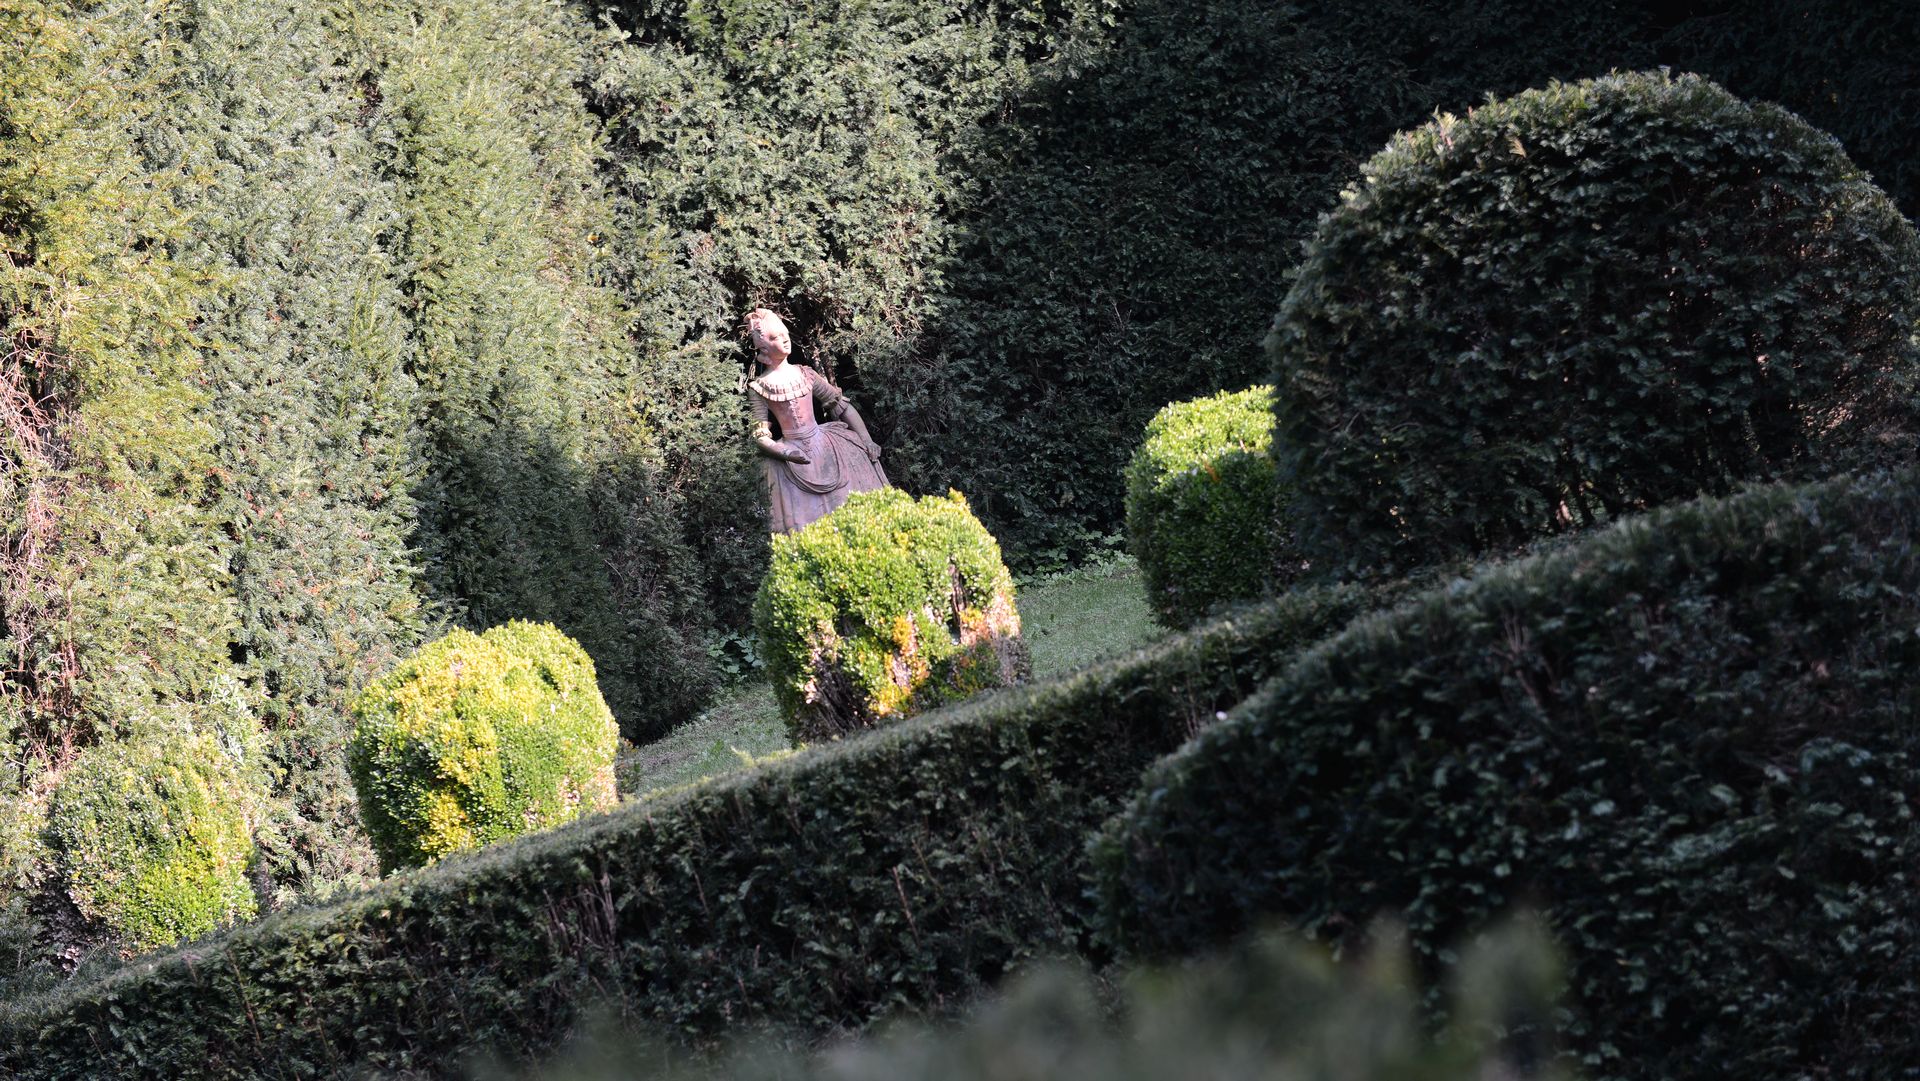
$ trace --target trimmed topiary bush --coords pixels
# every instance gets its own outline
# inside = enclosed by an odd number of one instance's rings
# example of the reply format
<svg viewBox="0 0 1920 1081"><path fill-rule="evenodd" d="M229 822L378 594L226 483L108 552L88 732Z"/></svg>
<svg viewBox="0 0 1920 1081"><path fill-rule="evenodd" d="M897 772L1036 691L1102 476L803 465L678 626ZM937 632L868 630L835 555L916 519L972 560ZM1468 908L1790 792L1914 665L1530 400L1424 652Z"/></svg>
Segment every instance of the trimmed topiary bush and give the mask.
<svg viewBox="0 0 1920 1081"><path fill-rule="evenodd" d="M1757 478L1815 477L1874 460L1906 460L1915 448L1916 321L1920 321L1920 240L1895 207L1827 136L1773 105L1747 105L1700 77L1631 73L1533 91L1400 135L1365 167L1361 183L1322 221L1267 341L1276 369L1276 451L1312 556L1329 569L1398 569L1519 543Z"/></svg>
<svg viewBox="0 0 1920 1081"><path fill-rule="evenodd" d="M1260 386L1167 405L1148 423L1144 441L1126 468L1126 523L1130 544L1141 566L1150 603L1163 625L1187 627L1218 602L1257 597L1272 587L1283 543L1273 536L1275 502L1280 496L1270 449L1273 426L1272 387Z"/></svg>
<svg viewBox="0 0 1920 1081"><path fill-rule="evenodd" d="M755 621L774 687L793 744L827 739L1026 679L1030 663L1014 601L1014 586L995 540L975 518L960 493L918 498L892 488L853 495L842 507L799 532L774 536L770 567L754 604Z"/></svg>
<svg viewBox="0 0 1920 1081"><path fill-rule="evenodd" d="M429 863L443 856L562 822L615 803L613 763L618 737L617 725L596 686L594 664L578 644L549 625L515 620L479 635L457 629L421 650L369 687L356 701L349 760L364 823L385 871Z"/></svg>
<svg viewBox="0 0 1920 1081"><path fill-rule="evenodd" d="M1429 975L1445 967L1459 934L1517 903L1538 904L1570 953L1570 1031L1586 1077L1882 1077L1889 1062L1920 1062L1920 954L1912 946L1920 920L1920 728L1920 476L1908 473L1757 491L1663 509L1546 556L1518 562L1356 623L1298 658L1258 694L1147 773L1131 807L1107 826L1093 854L1103 934L1133 953L1185 953L1276 918L1330 941L1351 937L1382 909L1402 913Z"/></svg>
<svg viewBox="0 0 1920 1081"><path fill-rule="evenodd" d="M256 899L246 874L254 853L249 819L258 797L233 758L210 738L167 733L150 740L116 742L89 749L63 777L52 801L48 827L69 898L83 915L101 924L112 936L137 949L151 949L198 936L256 913Z"/></svg>

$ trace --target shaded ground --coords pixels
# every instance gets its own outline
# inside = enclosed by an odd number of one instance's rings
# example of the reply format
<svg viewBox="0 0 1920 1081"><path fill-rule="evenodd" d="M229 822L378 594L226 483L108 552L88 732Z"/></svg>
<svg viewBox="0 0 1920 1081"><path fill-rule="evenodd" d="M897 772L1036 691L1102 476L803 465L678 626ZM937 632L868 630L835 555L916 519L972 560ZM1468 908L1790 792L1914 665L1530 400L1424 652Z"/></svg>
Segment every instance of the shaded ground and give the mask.
<svg viewBox="0 0 1920 1081"><path fill-rule="evenodd" d="M1136 563L1128 558L1109 565L1022 583L1017 595L1025 635L1031 647L1035 679L1050 678L1107 656L1137 648L1165 632L1151 621ZM735 769L788 748L786 736L770 686L763 680L751 680L732 687L698 717L662 739L623 752L616 766L622 796L631 796L690 783Z"/></svg>

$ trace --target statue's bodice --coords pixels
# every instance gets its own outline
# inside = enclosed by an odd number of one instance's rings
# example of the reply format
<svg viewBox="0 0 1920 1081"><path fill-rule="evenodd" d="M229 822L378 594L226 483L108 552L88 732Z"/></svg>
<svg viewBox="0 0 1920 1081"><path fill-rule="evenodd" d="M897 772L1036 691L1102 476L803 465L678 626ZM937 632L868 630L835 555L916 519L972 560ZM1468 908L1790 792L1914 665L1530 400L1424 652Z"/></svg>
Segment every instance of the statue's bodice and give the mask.
<svg viewBox="0 0 1920 1081"><path fill-rule="evenodd" d="M769 412L778 423L784 438L791 439L796 438L812 430L816 424L813 398L810 393L785 401L768 401Z"/></svg>

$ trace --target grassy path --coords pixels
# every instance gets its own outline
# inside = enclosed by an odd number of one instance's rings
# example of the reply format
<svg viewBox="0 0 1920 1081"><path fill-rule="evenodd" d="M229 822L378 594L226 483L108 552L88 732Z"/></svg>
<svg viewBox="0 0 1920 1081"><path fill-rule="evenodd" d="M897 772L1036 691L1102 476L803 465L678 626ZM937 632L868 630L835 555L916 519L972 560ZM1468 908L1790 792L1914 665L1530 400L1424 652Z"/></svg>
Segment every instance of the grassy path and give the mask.
<svg viewBox="0 0 1920 1081"><path fill-rule="evenodd" d="M1109 565L1023 584L1017 596L1025 636L1031 648L1035 680L1049 678L1104 657L1136 648L1164 632L1151 621L1136 565L1129 559ZM732 688L694 720L659 740L623 753L617 766L621 794L633 795L689 783L730 770L787 748L786 736L769 684L755 679Z"/></svg>

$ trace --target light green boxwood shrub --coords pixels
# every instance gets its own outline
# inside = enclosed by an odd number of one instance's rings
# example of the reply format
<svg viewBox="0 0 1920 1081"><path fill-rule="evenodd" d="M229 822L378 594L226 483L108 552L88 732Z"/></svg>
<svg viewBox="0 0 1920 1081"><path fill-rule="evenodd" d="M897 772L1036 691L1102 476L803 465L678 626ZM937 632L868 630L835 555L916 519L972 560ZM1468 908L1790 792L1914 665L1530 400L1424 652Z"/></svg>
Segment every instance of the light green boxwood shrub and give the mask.
<svg viewBox="0 0 1920 1081"><path fill-rule="evenodd" d="M550 625L514 620L479 635L457 629L425 647L368 688L355 703L349 762L364 822L384 870L423 865L446 855L559 823L615 802L613 765L618 728L597 687L592 660L579 645Z"/></svg>
<svg viewBox="0 0 1920 1081"><path fill-rule="evenodd" d="M1146 580L1148 598L1160 622L1171 627L1188 627L1216 603L1259 596L1271 588L1279 555L1274 534L1276 500L1280 498L1271 448L1273 413L1271 385L1168 404L1147 424L1144 441L1126 468L1126 518L1128 538Z"/></svg>
<svg viewBox="0 0 1920 1081"><path fill-rule="evenodd" d="M152 739L111 743L91 748L63 777L52 802L48 826L70 898L82 914L100 923L110 935L138 949L151 949L198 936L256 913L256 900L246 874L254 851L249 818L257 798L238 763L209 737L167 733Z"/></svg>
<svg viewBox="0 0 1920 1081"><path fill-rule="evenodd" d="M1776 106L1746 103L1701 77L1624 74L1533 90L1402 134L1372 160L1313 238L1268 339L1277 385L1275 447L1315 569L1389 572L1515 545L1755 480L1812 478L1863 465L1910 460L1916 444L1916 382L1920 380L1920 236L1832 138Z"/></svg>
<svg viewBox="0 0 1920 1081"><path fill-rule="evenodd" d="M755 621L777 697L794 744L825 739L1025 679L1030 666L1014 600L1014 585L996 543L957 492L918 499L892 488L854 495L842 507L797 533L773 536L771 565L755 601Z"/></svg>

